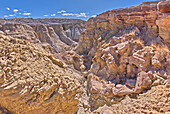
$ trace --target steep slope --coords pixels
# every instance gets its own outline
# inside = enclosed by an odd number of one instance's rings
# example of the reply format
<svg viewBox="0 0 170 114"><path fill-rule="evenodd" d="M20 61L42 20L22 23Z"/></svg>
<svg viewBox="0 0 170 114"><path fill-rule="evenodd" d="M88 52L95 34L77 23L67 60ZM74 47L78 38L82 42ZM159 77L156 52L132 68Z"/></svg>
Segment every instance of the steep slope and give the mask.
<svg viewBox="0 0 170 114"><path fill-rule="evenodd" d="M99 40L109 41L113 36L121 36L126 34L132 31L136 32L138 36L144 40L147 45L151 44L151 42L155 41L155 43L158 39L158 37L160 37L166 41L164 42L170 43L169 36L169 9L169 1L156 1L154 2L147 2L142 4L138 6L135 6L123 9L117 9L105 12L101 14L94 18L89 19L87 23L87 27L86 30L81 36L78 48L77 47L77 52L81 54L87 54L92 48L97 48L98 43L98 39Z"/></svg>
<svg viewBox="0 0 170 114"><path fill-rule="evenodd" d="M52 113L50 114L59 113L76 113L78 106L80 96L81 98L83 78L79 73L74 71L74 69L71 69L48 51L51 50L46 47L45 46L45 50L42 45L34 44L31 43L26 40L22 40L3 35L3 31L0 34L0 102L1 112L20 113Z"/></svg>
<svg viewBox="0 0 170 114"><path fill-rule="evenodd" d="M160 0L162 1L145 2L140 5L122 9L117 9L105 12L94 18L90 18L87 22L75 19L0 19L0 106L0 113L23 113L32 114L43 113L72 114L76 113L81 114L95 113L108 114L116 113L120 114L135 113L170 113L169 105L170 77L170 9L170 0Z"/></svg>
<svg viewBox="0 0 170 114"><path fill-rule="evenodd" d="M53 47L55 52L61 52L67 50L72 46L74 47L77 43L79 40L80 33L84 31L84 21L76 19L24 19L20 18L22 19L1 19L0 22L0 30L4 32L7 36L11 36L15 38L24 39L34 43L42 43L49 44Z"/></svg>
<svg viewBox="0 0 170 114"><path fill-rule="evenodd" d="M81 112L87 113L88 112L87 108L90 108L90 111L94 111L100 107L105 105L110 106L113 104L117 103L119 104L109 108L114 112L117 110L114 109L119 109L121 113L126 113L128 112L121 112L126 109L116 108L122 105L118 102L124 102L123 98L127 95L132 96L146 93L148 95L147 91L153 87L159 85L163 85L163 88L165 88L165 94L168 94L169 86L164 87L170 83L167 78L170 78L170 29L170 14L170 1L155 1L153 2L146 2L138 6L131 7L123 9L117 9L106 12L88 20L86 30L80 37L79 44L75 51L81 55L85 57L84 63L88 71L89 72L84 73L87 78L87 88L88 94L84 96L86 100L86 108L81 108ZM144 103L140 100L144 99L145 95L143 98L139 97L139 104ZM162 105L162 109L165 105L170 106L170 105L165 103L161 101ZM142 113L142 107L141 110L135 110L139 113ZM156 113L161 113L161 110L156 110ZM151 97L146 97L149 101ZM164 94L160 92L155 94ZM126 103L123 105L127 108ZM138 102L135 99L134 102ZM156 106L156 103L152 105ZM151 109L145 109L148 111ZM129 104L130 107L132 104ZM166 110L167 113L169 110ZM149 103L150 101L145 104Z"/></svg>

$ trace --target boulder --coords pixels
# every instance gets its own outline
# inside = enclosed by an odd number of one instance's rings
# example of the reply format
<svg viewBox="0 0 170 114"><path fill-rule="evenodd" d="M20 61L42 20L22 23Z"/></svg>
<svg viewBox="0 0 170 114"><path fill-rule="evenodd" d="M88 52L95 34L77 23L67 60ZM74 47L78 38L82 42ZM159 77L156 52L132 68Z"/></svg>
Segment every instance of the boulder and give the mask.
<svg viewBox="0 0 170 114"><path fill-rule="evenodd" d="M134 79L126 79L126 84L128 87L135 88L136 82L136 80Z"/></svg>
<svg viewBox="0 0 170 114"><path fill-rule="evenodd" d="M152 80L150 79L150 75L147 73L143 71L142 70L139 74L138 72L137 80L134 92L136 93L140 93L141 92L145 89L149 88L152 83Z"/></svg>
<svg viewBox="0 0 170 114"><path fill-rule="evenodd" d="M115 88L112 88L112 91L114 95L121 96L128 95L133 93L133 90L132 90L128 88L124 85L118 84L118 86L117 84Z"/></svg>

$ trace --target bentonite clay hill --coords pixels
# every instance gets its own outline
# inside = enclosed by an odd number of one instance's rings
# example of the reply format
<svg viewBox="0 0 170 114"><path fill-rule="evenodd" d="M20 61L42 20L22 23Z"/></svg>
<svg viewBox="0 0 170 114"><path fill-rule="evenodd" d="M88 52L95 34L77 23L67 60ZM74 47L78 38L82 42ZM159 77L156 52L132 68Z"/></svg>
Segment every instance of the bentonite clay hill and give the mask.
<svg viewBox="0 0 170 114"><path fill-rule="evenodd" d="M114 114L143 113L147 114L170 113L170 26L170 1L166 0L162 1L146 2L140 5L123 9L117 9L106 12L88 20L87 22L75 19L1 19L0 22L0 105L0 113L51 114L72 114L76 113L81 114L87 114L91 113L98 114Z"/></svg>

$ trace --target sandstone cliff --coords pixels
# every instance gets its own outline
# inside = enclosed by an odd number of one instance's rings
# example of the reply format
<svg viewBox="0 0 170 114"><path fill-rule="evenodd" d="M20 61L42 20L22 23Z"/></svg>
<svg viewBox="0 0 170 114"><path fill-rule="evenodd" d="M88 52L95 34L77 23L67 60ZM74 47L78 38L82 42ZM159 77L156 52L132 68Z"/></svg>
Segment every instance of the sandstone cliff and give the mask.
<svg viewBox="0 0 170 114"><path fill-rule="evenodd" d="M170 1L166 0L160 0L162 1L146 2L140 5L122 9L117 9L105 12L94 18L90 18L87 22L81 20L73 19L0 19L0 106L0 113L21 113L32 114L43 113L72 114L76 113L81 114L95 113L108 114L119 113L117 114L138 113L170 113L170 100L169 92L170 90L170 49Z"/></svg>
<svg viewBox="0 0 170 114"><path fill-rule="evenodd" d="M163 39L165 42L170 43L169 26L169 5L169 1L165 1L159 2L160 1L157 1L153 2L147 2L142 4L138 6L135 6L123 9L117 9L105 12L101 14L94 18L90 18L87 23L86 31L82 34L79 43L79 47L77 48L77 52L80 53L87 54L91 49L92 51L92 47L96 47L98 44L98 40L107 41L113 37L114 36L121 36L129 33L133 31L137 34L136 35L144 40L146 45L148 45L159 40L159 38Z"/></svg>
<svg viewBox="0 0 170 114"><path fill-rule="evenodd" d="M75 50L78 53L85 57L84 64L89 72L84 72L87 79L88 102L90 104L86 105L93 111L105 105L106 106L102 108L97 112L108 113L119 113L115 109L120 110L120 113L126 113L130 112L137 113L141 113L145 108L138 105L140 108L139 110L135 109L129 110L120 108L121 105L127 108L126 103L119 104L120 101L125 102L126 99L122 100L126 95L133 96L132 99L140 94L143 94L153 87L159 85L164 85L162 88L166 85L165 90L165 97L167 94L168 89L169 91L168 80L170 77L170 29L169 31L170 25L170 1L155 1L153 2L146 2L138 6L135 6L123 9L117 9L105 12L99 15L94 18L89 19L86 24L86 31L82 33L80 37L79 44ZM157 101L162 105L157 109L152 109L151 113L159 113L168 112L169 110L160 109L165 107L165 103L168 107L170 105L161 101ZM87 110L82 108L81 111L88 112ZM106 109L111 110L110 112L104 111ZM133 104L129 104L129 108L130 106ZM117 105L112 105L116 103ZM167 101L168 103L169 97ZM145 104L149 103L149 101Z"/></svg>

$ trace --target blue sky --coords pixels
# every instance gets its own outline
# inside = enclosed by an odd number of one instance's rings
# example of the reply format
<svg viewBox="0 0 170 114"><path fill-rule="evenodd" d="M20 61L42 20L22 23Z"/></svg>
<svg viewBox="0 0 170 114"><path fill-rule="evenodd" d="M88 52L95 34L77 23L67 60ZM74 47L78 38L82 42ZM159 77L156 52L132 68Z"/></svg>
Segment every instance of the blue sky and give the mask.
<svg viewBox="0 0 170 114"><path fill-rule="evenodd" d="M24 18L76 18L86 20L90 18L91 17L109 10L120 8L123 8L137 5L143 2L150 1L156 1L154 0L0 0L0 18Z"/></svg>

